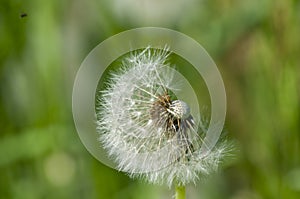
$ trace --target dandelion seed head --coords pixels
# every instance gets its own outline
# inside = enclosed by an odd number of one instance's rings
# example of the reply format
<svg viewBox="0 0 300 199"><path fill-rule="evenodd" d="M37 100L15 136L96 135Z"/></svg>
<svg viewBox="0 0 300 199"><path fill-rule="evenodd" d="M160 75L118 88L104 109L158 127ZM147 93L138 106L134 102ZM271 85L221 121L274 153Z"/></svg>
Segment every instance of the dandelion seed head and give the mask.
<svg viewBox="0 0 300 199"><path fill-rule="evenodd" d="M173 95L172 91L181 89L174 86L172 70L167 70L171 66L166 62L169 54L168 49L158 50L154 50L149 47L142 51L134 53L123 61L121 69L111 75L106 89L101 92L99 100L97 128L99 133L99 140L110 156L117 164L119 170L127 172L132 177L140 177L151 183L160 184L164 184L171 186L175 183L181 185L185 185L192 182L195 183L199 176L208 174L217 169L220 160L226 147L222 145L209 153L205 155L200 153L201 146L205 144L202 138L201 132L198 131L197 121L195 121L188 104L182 100Z"/></svg>

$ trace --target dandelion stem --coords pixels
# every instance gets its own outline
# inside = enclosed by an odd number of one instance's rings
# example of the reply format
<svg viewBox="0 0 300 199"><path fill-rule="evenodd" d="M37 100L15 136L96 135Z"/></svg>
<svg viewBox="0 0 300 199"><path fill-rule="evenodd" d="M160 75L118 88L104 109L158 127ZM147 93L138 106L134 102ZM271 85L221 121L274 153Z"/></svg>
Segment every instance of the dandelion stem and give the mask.
<svg viewBox="0 0 300 199"><path fill-rule="evenodd" d="M175 188L176 192L175 199L186 199L185 194L186 196L185 191L185 186L178 186L177 184Z"/></svg>

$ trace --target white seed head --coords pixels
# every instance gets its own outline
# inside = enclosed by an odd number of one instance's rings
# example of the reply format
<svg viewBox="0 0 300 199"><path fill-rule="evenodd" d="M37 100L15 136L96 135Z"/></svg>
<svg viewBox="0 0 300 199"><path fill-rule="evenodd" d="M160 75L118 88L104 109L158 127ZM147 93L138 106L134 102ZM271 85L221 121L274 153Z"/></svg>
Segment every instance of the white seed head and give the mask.
<svg viewBox="0 0 300 199"><path fill-rule="evenodd" d="M172 102L170 107L170 111L174 116L175 117L181 119L185 119L189 117L190 115L190 109L188 105L184 102L180 100L176 100Z"/></svg>
<svg viewBox="0 0 300 199"><path fill-rule="evenodd" d="M200 153L200 147L204 144L193 117L190 112L190 108L185 102L178 100L171 94L173 89L172 85L173 75L168 69L169 65L165 62L168 56L168 50L153 50L147 48L141 52L131 55L129 58L124 60L122 67L118 73L114 73L110 79L108 84L108 88L101 92L99 99L98 115L97 127L100 135L99 139L112 158L116 161L119 170L127 172L131 177L141 177L149 182L159 184L166 184L170 186L175 183L182 185L196 181L200 175L207 174L216 169L219 161L224 151L224 147L216 149L205 155Z"/></svg>

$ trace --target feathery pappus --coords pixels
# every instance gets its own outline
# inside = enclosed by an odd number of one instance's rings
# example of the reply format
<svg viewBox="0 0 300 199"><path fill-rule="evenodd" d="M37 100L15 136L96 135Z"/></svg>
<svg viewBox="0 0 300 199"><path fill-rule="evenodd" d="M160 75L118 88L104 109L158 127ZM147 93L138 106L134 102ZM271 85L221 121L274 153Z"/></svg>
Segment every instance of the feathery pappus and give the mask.
<svg viewBox="0 0 300 199"><path fill-rule="evenodd" d="M100 91L99 98L99 106L97 107L97 129L99 133L99 140L107 151L109 155L117 164L119 170L127 173L132 177L140 177L151 183L158 184L164 184L170 187L174 184L181 185L185 185L191 182L195 182L200 176L211 173L217 169L219 162L226 149L226 144L222 144L215 148L208 154L201 154L200 149L204 144L203 139L204 132L200 132L198 126L199 121L195 121L188 104L181 99L177 99L174 90L181 90L174 82L172 70L168 70L171 66L167 63L170 53L167 48L163 49L152 49L149 47L141 51L136 51L123 60L122 65L119 70L113 73L107 82L107 86L104 90Z"/></svg>

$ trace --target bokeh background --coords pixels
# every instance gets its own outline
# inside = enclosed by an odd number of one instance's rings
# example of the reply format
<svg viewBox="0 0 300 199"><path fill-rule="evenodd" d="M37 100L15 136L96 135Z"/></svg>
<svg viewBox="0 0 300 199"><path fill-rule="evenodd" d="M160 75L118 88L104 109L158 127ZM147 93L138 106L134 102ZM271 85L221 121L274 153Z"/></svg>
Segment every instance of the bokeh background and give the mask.
<svg viewBox="0 0 300 199"><path fill-rule="evenodd" d="M0 2L0 198L4 199L99 198L125 199L172 198L173 194L168 188L145 184L137 180L130 179L124 174L105 166L92 157L82 145L76 132L72 118L71 102L72 88L76 72L84 58L94 47L107 38L122 31L141 26L159 26L177 30L193 38L203 45L217 64L223 76L228 98L228 109L226 121L227 136L236 142L239 151L231 164L225 165L221 171L195 186L189 186L187 190L188 198L233 199L255 199L300 198L300 48L300 0L254 0L250 1L230 0L160 0L106 0L100 1L68 0L64 1L56 0L47 1L29 0L8 0Z"/></svg>

